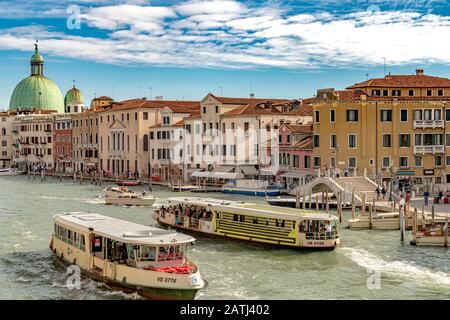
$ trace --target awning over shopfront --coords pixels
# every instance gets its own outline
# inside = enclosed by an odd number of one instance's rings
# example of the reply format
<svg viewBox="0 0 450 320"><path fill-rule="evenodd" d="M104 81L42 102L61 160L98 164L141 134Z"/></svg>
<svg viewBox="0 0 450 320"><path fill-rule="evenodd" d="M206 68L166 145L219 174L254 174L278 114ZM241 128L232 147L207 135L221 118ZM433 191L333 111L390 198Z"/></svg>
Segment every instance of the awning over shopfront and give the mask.
<svg viewBox="0 0 450 320"><path fill-rule="evenodd" d="M250 166L250 165L248 166L239 166L239 167L245 175L258 175L258 170L256 170L255 166Z"/></svg>
<svg viewBox="0 0 450 320"><path fill-rule="evenodd" d="M260 175L265 176L276 176L281 172L277 169L271 168L272 167L269 167L265 168L261 168L260 171Z"/></svg>
<svg viewBox="0 0 450 320"><path fill-rule="evenodd" d="M197 171L192 174L191 177L196 178L201 178L222 179L241 179L245 177L242 173L224 172L220 172L210 171L212 172L206 171Z"/></svg>
<svg viewBox="0 0 450 320"><path fill-rule="evenodd" d="M233 171L235 168L235 166L219 166L214 169L214 172L222 172L227 173Z"/></svg>
<svg viewBox="0 0 450 320"><path fill-rule="evenodd" d="M294 171L290 171L281 175L281 177L290 178L304 178L310 176L314 176L314 174L312 173L306 172Z"/></svg>
<svg viewBox="0 0 450 320"><path fill-rule="evenodd" d="M413 171L398 171L397 174L397 176L410 176L415 175L415 172Z"/></svg>

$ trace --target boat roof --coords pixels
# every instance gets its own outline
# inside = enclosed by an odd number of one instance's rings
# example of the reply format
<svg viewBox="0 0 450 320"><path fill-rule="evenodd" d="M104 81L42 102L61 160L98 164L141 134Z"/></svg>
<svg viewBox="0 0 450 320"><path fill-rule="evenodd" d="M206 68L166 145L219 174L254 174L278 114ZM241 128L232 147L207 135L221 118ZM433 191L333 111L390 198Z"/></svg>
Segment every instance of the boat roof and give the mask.
<svg viewBox="0 0 450 320"><path fill-rule="evenodd" d="M209 198L191 197L173 197L168 199L169 204L176 204L181 203L208 207L212 207L216 209L227 209L228 212L244 213L251 215L258 216L262 216L280 219L310 220L339 220L336 216L326 213L282 207L239 201Z"/></svg>
<svg viewBox="0 0 450 320"><path fill-rule="evenodd" d="M59 214L54 216L54 222L58 223L62 226L74 227L87 232L92 231L96 234L124 243L152 245L168 245L190 243L196 239L188 235L154 227L146 226L94 213L84 213L76 212L74 213L67 213Z"/></svg>

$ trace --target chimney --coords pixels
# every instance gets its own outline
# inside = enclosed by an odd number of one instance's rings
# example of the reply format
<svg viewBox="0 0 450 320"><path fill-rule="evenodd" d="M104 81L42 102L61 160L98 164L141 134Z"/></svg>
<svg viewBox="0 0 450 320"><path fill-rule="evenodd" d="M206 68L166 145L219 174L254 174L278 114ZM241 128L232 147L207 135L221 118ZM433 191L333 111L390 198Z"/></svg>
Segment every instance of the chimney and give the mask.
<svg viewBox="0 0 450 320"><path fill-rule="evenodd" d="M416 69L416 75L424 75L424 69Z"/></svg>
<svg viewBox="0 0 450 320"><path fill-rule="evenodd" d="M155 99L157 101L163 101L163 96L156 96Z"/></svg>
<svg viewBox="0 0 450 320"><path fill-rule="evenodd" d="M255 94L254 93L250 93L250 98L253 99L255 98Z"/></svg>

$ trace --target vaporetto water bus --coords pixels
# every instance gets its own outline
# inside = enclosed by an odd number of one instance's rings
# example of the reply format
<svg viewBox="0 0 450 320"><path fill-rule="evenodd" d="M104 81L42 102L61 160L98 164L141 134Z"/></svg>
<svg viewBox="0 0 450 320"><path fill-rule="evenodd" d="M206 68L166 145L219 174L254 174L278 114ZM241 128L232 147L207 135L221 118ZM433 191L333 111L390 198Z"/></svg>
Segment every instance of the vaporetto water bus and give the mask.
<svg viewBox="0 0 450 320"><path fill-rule="evenodd" d="M338 218L334 215L288 208L276 207L251 203L208 198L186 197L168 198L168 203L154 210L153 216L160 224L188 232L194 232L209 235L243 240L285 247L311 249L325 249L332 250L341 244L338 227Z"/></svg>
<svg viewBox="0 0 450 320"><path fill-rule="evenodd" d="M167 230L142 225L97 214L75 213L54 215L54 228L50 248L56 256L66 263L77 265L85 275L95 280L101 281L111 288L121 290L128 293L136 292L145 297L152 299L179 299L186 300L195 298L197 291L203 288L205 284L197 266L186 258L187 247L195 241L193 237Z"/></svg>

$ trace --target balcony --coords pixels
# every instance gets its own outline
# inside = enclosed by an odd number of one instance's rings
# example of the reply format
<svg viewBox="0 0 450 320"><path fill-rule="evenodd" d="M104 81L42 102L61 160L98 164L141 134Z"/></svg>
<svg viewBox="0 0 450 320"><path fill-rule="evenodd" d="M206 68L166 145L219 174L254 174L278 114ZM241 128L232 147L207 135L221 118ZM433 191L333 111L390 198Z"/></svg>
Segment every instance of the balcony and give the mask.
<svg viewBox="0 0 450 320"><path fill-rule="evenodd" d="M432 145L430 146L415 146L414 148L414 152L415 154L419 153L426 154L430 153L431 154L441 154L445 153L445 146L441 145Z"/></svg>
<svg viewBox="0 0 450 320"><path fill-rule="evenodd" d="M445 123L444 120L414 120L414 125L413 123L414 129L418 129L433 128L433 129L438 128L443 128L445 127Z"/></svg>

